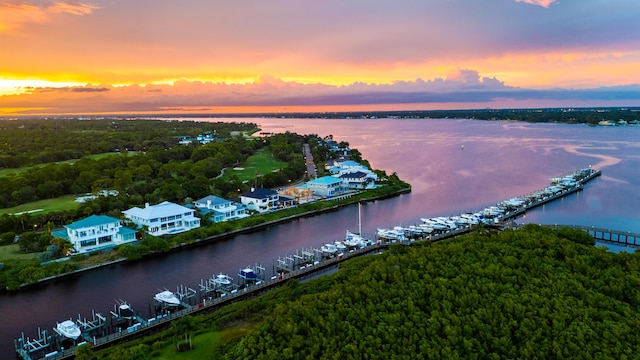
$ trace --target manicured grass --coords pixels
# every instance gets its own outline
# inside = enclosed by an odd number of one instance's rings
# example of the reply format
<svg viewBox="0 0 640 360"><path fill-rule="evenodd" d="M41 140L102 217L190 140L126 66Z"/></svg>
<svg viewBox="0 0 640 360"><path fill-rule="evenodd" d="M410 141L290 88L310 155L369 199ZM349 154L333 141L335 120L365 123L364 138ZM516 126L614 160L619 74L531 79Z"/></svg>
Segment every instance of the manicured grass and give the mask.
<svg viewBox="0 0 640 360"><path fill-rule="evenodd" d="M77 209L80 204L74 201L78 195L66 195L51 199L46 199L23 204L10 208L0 209L0 216L4 214L12 214L30 211L37 213L45 213L53 211L59 211Z"/></svg>
<svg viewBox="0 0 640 360"><path fill-rule="evenodd" d="M20 253L18 244L12 244L10 245L6 245L0 246L0 260L8 260L12 259L19 260L26 260L35 259L37 255L36 253L30 253L28 254Z"/></svg>
<svg viewBox="0 0 640 360"><path fill-rule="evenodd" d="M220 332L211 331L194 336L192 340L193 349L185 352L177 352L174 339L165 342L167 346L157 349L150 354L151 359L165 360L182 359L214 359L218 358L216 355L216 348L220 338Z"/></svg>
<svg viewBox="0 0 640 360"><path fill-rule="evenodd" d="M287 164L274 158L270 151L266 148L262 148L253 155L248 158L246 162L237 167L243 170L226 169L222 178L227 178L232 174L236 174L241 181L246 181L254 179L259 175L263 175L270 172L284 168Z"/></svg>

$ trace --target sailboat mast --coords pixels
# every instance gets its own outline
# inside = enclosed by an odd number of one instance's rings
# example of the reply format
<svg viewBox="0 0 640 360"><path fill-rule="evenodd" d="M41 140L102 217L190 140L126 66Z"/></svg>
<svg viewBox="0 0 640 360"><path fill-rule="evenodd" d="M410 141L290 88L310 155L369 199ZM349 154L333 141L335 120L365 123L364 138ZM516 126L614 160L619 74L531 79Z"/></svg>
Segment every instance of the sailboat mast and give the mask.
<svg viewBox="0 0 640 360"><path fill-rule="evenodd" d="M359 223L358 224L358 233L361 237L362 236L361 221L361 203L358 203L358 215L359 213L358 219Z"/></svg>

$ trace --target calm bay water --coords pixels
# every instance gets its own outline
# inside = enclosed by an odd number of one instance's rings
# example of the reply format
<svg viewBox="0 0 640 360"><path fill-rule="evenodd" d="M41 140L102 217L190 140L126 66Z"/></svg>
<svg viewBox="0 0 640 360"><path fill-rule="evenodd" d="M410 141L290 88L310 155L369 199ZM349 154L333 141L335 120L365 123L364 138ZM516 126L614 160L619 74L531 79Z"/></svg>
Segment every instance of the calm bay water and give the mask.
<svg viewBox="0 0 640 360"><path fill-rule="evenodd" d="M362 216L363 232L372 238L376 228L419 223L419 217L444 216L484 208L501 200L535 191L548 185L549 179L589 165L603 169L603 175L589 183L584 190L529 212L517 222L586 225L640 233L640 192L637 187L640 176L640 127L591 127L576 125L456 120L392 119L358 120L288 119L214 119L209 121L251 121L260 124L264 132L290 131L304 134L333 135L336 140L349 142L352 147L358 148L374 168L394 172L413 185L411 194L363 205ZM0 294L0 352L8 355L14 351L13 340L23 332L30 337L37 336L37 327L46 328L50 334L56 322L69 318L90 317L92 309L107 315L116 298L126 300L144 316L149 315L151 297L160 289L186 285L196 288L200 280L221 272L235 277L239 268L259 262L271 272L274 259L304 247L318 247L324 243L342 238L346 229L357 230L358 207L354 205L330 213L297 220L219 242L132 264L115 265L70 279L54 282L14 294Z"/></svg>

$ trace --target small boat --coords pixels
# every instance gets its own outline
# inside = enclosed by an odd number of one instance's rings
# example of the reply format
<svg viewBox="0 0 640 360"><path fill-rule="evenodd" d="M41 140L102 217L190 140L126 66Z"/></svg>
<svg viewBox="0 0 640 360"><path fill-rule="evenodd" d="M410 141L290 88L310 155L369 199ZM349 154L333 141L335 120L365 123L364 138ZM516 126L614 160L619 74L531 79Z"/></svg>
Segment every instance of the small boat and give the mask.
<svg viewBox="0 0 640 360"><path fill-rule="evenodd" d="M257 281L258 279L256 272L252 269L252 268L249 267L242 269L239 272L238 276L246 281Z"/></svg>
<svg viewBox="0 0 640 360"><path fill-rule="evenodd" d="M346 233L344 242L343 242L347 247L352 248L365 247L367 242L365 238L363 238L360 234L351 232L352 231L347 230Z"/></svg>
<svg viewBox="0 0 640 360"><path fill-rule="evenodd" d="M335 241L334 244L339 252L343 252L348 250L348 247L343 243L339 241Z"/></svg>
<svg viewBox="0 0 640 360"><path fill-rule="evenodd" d="M129 319L133 318L134 314L134 312L130 305L126 303L121 303L117 308L117 313L120 318Z"/></svg>
<svg viewBox="0 0 640 360"><path fill-rule="evenodd" d="M232 284L232 278L225 274L219 273L221 274L216 275L213 280L217 285L228 286Z"/></svg>
<svg viewBox="0 0 640 360"><path fill-rule="evenodd" d="M71 320L66 320L60 323L57 323L56 328L57 332L61 335L67 338L75 340L80 337L81 333L79 326Z"/></svg>
<svg viewBox="0 0 640 360"><path fill-rule="evenodd" d="M335 244L330 244L328 243L321 246L321 250L324 254L331 255L335 255L338 251L338 249Z"/></svg>
<svg viewBox="0 0 640 360"><path fill-rule="evenodd" d="M404 234L404 233L397 229L379 229L381 228L377 229L377 234L379 238L382 238L387 240L391 240L392 242L399 241L403 241L407 240L405 235Z"/></svg>
<svg viewBox="0 0 640 360"><path fill-rule="evenodd" d="M168 306L178 306L180 305L180 301L174 293L170 291L166 290L155 294L154 299Z"/></svg>

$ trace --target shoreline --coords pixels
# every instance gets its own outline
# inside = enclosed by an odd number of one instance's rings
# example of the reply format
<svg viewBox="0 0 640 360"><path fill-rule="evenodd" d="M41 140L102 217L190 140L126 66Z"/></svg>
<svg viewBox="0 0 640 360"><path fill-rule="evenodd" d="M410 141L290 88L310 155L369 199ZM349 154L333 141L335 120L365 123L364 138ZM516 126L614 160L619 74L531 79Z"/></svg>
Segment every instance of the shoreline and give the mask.
<svg viewBox="0 0 640 360"><path fill-rule="evenodd" d="M108 266L122 264L120 263L143 261L155 256L168 255L175 251L196 247L216 241L230 238L234 236L258 231L273 225L285 223L300 218L309 217L328 212L335 211L343 207L362 202L369 202L386 199L402 195L411 193L411 187L401 189L390 193L362 199L344 204L330 206L319 210L312 210L302 213L288 216L273 220L267 221L263 223L207 237L203 239L198 239L191 242L176 244L167 252L147 254L140 259L132 260L128 260L125 258L120 258L102 263L86 267L70 272L44 278L32 283L25 283L20 285L18 289L10 290L6 288L1 291L5 293L14 293L18 291L27 290L35 286L53 282L67 278L76 275L80 275L103 268Z"/></svg>

